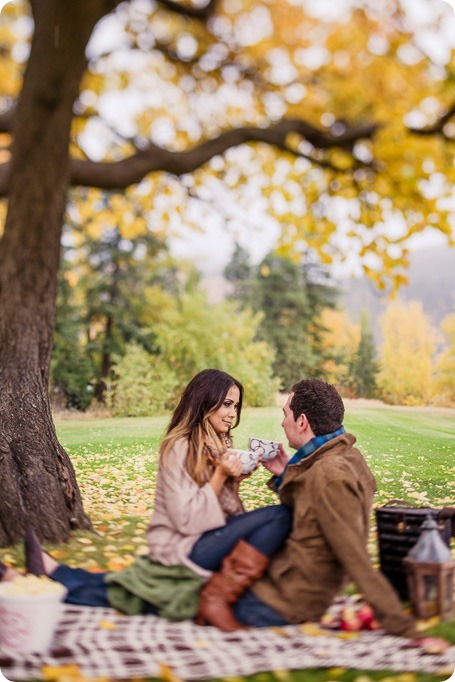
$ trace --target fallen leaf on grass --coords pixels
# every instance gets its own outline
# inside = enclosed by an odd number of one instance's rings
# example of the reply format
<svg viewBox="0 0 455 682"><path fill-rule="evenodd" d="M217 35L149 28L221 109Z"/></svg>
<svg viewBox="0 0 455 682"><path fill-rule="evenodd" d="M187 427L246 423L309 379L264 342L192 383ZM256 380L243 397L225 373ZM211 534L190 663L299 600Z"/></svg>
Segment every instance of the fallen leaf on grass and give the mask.
<svg viewBox="0 0 455 682"><path fill-rule="evenodd" d="M337 678L342 676L346 671L346 668L336 667L334 668L330 668L327 672L327 676L330 680L334 680Z"/></svg>
<svg viewBox="0 0 455 682"><path fill-rule="evenodd" d="M117 557L117 558L110 559L107 563L107 570L110 572L114 572L123 570L125 567L125 563L122 559Z"/></svg>
<svg viewBox="0 0 455 682"><path fill-rule="evenodd" d="M56 549L54 550L49 551L49 553L52 557L58 561L60 561L68 557L68 551Z"/></svg>
<svg viewBox="0 0 455 682"><path fill-rule="evenodd" d="M439 616L435 616L433 617L425 620L421 620L417 621L416 628L419 632L435 626L439 624L441 620Z"/></svg>

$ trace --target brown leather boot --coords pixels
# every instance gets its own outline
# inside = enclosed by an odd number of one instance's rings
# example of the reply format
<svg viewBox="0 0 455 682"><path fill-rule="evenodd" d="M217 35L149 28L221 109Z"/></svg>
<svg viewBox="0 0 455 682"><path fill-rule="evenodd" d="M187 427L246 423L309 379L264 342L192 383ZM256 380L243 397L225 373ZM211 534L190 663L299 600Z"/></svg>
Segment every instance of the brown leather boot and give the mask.
<svg viewBox="0 0 455 682"><path fill-rule="evenodd" d="M200 625L212 625L226 632L231 632L237 630L245 630L249 628L240 624L235 618L229 604L234 604L244 592L253 582L261 577L269 562L270 558L243 540L240 540L228 556L224 558L221 570L213 574L201 590L198 614L195 622Z"/></svg>

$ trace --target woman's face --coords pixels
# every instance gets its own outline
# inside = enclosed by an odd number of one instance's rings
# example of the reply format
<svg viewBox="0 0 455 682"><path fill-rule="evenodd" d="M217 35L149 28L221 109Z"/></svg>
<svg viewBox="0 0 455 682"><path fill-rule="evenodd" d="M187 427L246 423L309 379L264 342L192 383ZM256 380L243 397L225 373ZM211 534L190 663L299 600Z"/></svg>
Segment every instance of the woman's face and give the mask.
<svg viewBox="0 0 455 682"><path fill-rule="evenodd" d="M239 406L240 392L237 386L233 385L229 390L221 406L215 411L208 416L208 420L215 431L219 434L224 434L228 433L236 416L238 407Z"/></svg>

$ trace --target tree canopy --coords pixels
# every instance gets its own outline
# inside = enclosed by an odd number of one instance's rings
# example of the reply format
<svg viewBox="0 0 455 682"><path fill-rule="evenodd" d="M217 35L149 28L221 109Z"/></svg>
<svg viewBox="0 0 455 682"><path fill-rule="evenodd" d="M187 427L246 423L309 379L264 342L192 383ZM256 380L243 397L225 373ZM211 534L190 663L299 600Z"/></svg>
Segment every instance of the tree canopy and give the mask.
<svg viewBox="0 0 455 682"><path fill-rule="evenodd" d="M282 252L287 255L313 247L325 262L345 255L347 239L363 261L366 272L382 287L404 282L407 259L406 239L430 226L451 238L454 224L449 202L454 190L453 147L455 136L454 44L441 29L454 13L443 1L431 2L432 17L422 27L400 1L376 3L341 2L335 12L320 13L311 1L210 0L206 5L142 0L118 3L108 1L87 47L88 63L75 104L71 136L70 181L73 185L128 192L148 218L149 229L164 229L170 234L189 224L198 225L220 214L227 227L239 235L247 224L259 226L260 219L273 222L281 236ZM0 130L7 134L14 131L15 108L32 22L25 3L4 8L5 59ZM7 135L0 173L0 194L7 197L10 160ZM98 195L84 193L85 215L92 210ZM431 39L443 45L438 54L431 50Z"/></svg>

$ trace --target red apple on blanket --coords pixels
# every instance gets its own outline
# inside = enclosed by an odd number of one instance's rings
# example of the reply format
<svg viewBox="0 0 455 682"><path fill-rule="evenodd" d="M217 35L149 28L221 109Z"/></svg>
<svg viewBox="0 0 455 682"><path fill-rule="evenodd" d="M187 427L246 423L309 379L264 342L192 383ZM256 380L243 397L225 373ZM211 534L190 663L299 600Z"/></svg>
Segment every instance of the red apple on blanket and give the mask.
<svg viewBox="0 0 455 682"><path fill-rule="evenodd" d="M361 621L357 613L353 607L348 606L343 609L341 613L340 629L344 631L358 631L361 626Z"/></svg>
<svg viewBox="0 0 455 682"><path fill-rule="evenodd" d="M373 610L369 604L364 604L357 612L357 616L360 621L360 628L368 630L375 630L379 629L379 625L374 616Z"/></svg>

